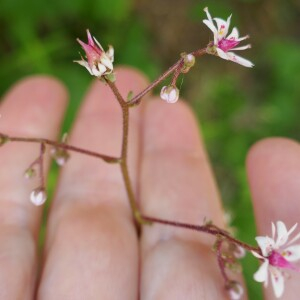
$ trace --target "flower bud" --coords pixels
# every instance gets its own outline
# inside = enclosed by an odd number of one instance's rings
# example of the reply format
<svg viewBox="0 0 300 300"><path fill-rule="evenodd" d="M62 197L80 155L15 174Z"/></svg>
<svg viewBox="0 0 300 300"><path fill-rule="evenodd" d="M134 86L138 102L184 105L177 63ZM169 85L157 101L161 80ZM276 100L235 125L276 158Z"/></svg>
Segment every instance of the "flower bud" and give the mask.
<svg viewBox="0 0 300 300"><path fill-rule="evenodd" d="M66 150L58 148L52 148L50 151L50 153L53 158L59 166L63 166L66 163L70 156L68 152Z"/></svg>
<svg viewBox="0 0 300 300"><path fill-rule="evenodd" d="M32 191L30 195L30 200L34 205L39 206L45 203L45 202L47 198L46 192L45 192L44 188L40 188L40 187Z"/></svg>
<svg viewBox="0 0 300 300"><path fill-rule="evenodd" d="M179 95L179 91L177 87L172 85L168 85L170 86L164 86L161 91L160 95L161 99L166 101L168 103L174 103L178 101Z"/></svg>
<svg viewBox="0 0 300 300"><path fill-rule="evenodd" d="M234 281L230 281L226 287L227 290L230 298L232 300L240 300L244 293L244 289L243 288L238 282Z"/></svg>
<svg viewBox="0 0 300 300"><path fill-rule="evenodd" d="M30 167L25 171L24 176L26 179L30 179L36 176L36 170L32 167Z"/></svg>
<svg viewBox="0 0 300 300"><path fill-rule="evenodd" d="M190 69L190 68L194 66L195 62L195 56L191 54L182 53L181 55L184 60L183 68L181 70L182 73L187 73Z"/></svg>
<svg viewBox="0 0 300 300"><path fill-rule="evenodd" d="M234 249L233 250L233 254L237 259L241 259L241 258L245 257L246 253L245 249L238 245L235 245Z"/></svg>
<svg viewBox="0 0 300 300"><path fill-rule="evenodd" d="M0 146L4 145L5 143L9 141L9 140L8 136L1 134L0 135Z"/></svg>

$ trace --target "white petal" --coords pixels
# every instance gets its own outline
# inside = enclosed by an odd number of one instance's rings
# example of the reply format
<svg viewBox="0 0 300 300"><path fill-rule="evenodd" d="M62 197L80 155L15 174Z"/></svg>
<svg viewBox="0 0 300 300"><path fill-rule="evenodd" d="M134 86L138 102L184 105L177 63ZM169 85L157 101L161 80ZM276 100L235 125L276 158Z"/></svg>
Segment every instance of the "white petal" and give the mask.
<svg viewBox="0 0 300 300"><path fill-rule="evenodd" d="M228 17L229 21L229 22L219 18L214 18L215 22L216 20L218 31L218 38L219 40L226 36L228 32L230 20L229 18Z"/></svg>
<svg viewBox="0 0 300 300"><path fill-rule="evenodd" d="M92 71L89 65L86 61L82 60L78 61L73 61L83 66L88 70L91 75L95 75L92 73Z"/></svg>
<svg viewBox="0 0 300 300"><path fill-rule="evenodd" d="M203 23L215 34L217 34L217 30L214 24L208 20L204 19L206 20L203 20Z"/></svg>
<svg viewBox="0 0 300 300"><path fill-rule="evenodd" d="M285 225L282 221L277 221L276 225L277 231L277 239L275 243L275 246L278 248L286 243L286 242L288 238L288 233L287 229Z"/></svg>
<svg viewBox="0 0 300 300"><path fill-rule="evenodd" d="M255 65L252 62L237 55L232 52L227 52L228 59L232 61L237 63L246 67L252 67Z"/></svg>
<svg viewBox="0 0 300 300"><path fill-rule="evenodd" d="M94 66L93 65L92 71L91 69L93 75L97 77L98 77L102 76L106 69L103 65L99 64L98 63L98 67Z"/></svg>
<svg viewBox="0 0 300 300"><path fill-rule="evenodd" d="M251 48L251 45L249 44L244 46L233 48L230 50L234 51L243 50Z"/></svg>
<svg viewBox="0 0 300 300"><path fill-rule="evenodd" d="M231 33L229 33L231 34L227 36L226 39L232 39L237 40L239 36L239 33L237 28L235 27L234 27Z"/></svg>
<svg viewBox="0 0 300 300"><path fill-rule="evenodd" d="M108 69L113 70L113 65L111 61L107 56L107 55L103 53L104 54L102 54L100 59L101 63L102 64L108 68Z"/></svg>
<svg viewBox="0 0 300 300"><path fill-rule="evenodd" d="M237 41L241 41L249 38L249 35L247 35L242 37L241 37L237 39Z"/></svg>
<svg viewBox="0 0 300 300"><path fill-rule="evenodd" d="M255 238L261 250L264 257L267 257L270 253L274 247L274 240L267 236L266 237L260 236L259 236Z"/></svg>
<svg viewBox="0 0 300 300"><path fill-rule="evenodd" d="M256 257L260 259L265 259L265 257L261 256L261 255L254 251L251 251L252 254Z"/></svg>
<svg viewBox="0 0 300 300"><path fill-rule="evenodd" d="M216 49L217 51L218 56L222 58L222 59L229 60L227 53L226 53L222 50L219 48Z"/></svg>
<svg viewBox="0 0 300 300"><path fill-rule="evenodd" d="M272 221L271 225L272 223L272 239L275 240L276 228L274 223Z"/></svg>
<svg viewBox="0 0 300 300"><path fill-rule="evenodd" d="M267 285L268 279L268 270L269 264L268 260L265 260L263 264L262 263L258 270L254 275L254 280L256 280L258 282L266 282Z"/></svg>
<svg viewBox="0 0 300 300"><path fill-rule="evenodd" d="M294 238L289 241L287 245L293 244L295 242L300 239L300 233L298 233Z"/></svg>
<svg viewBox="0 0 300 300"><path fill-rule="evenodd" d="M113 63L114 59L114 49L110 44L109 47L106 53L107 57L109 58L112 63Z"/></svg>
<svg viewBox="0 0 300 300"><path fill-rule="evenodd" d="M284 291L284 278L281 272L277 268L274 268L270 269L271 276L271 280L274 292L276 297L279 298L281 297Z"/></svg>
<svg viewBox="0 0 300 300"><path fill-rule="evenodd" d="M102 51L104 51L103 47L101 45L95 37L93 37L94 40L98 46Z"/></svg>
<svg viewBox="0 0 300 300"><path fill-rule="evenodd" d="M298 224L299 223L295 223L292 228L288 231L288 236L295 230Z"/></svg>
<svg viewBox="0 0 300 300"><path fill-rule="evenodd" d="M212 24L213 22L212 18L208 10L208 7L205 7L204 10L207 16L208 19Z"/></svg>
<svg viewBox="0 0 300 300"><path fill-rule="evenodd" d="M291 246L283 250L282 254L287 261L292 262L296 261L300 259L300 245L293 245L295 246Z"/></svg>

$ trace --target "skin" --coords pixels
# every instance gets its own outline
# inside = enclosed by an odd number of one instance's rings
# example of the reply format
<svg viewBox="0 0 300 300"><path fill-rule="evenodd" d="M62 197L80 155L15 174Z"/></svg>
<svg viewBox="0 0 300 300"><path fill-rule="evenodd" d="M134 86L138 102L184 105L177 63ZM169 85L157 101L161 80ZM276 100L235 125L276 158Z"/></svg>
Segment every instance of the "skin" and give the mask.
<svg viewBox="0 0 300 300"><path fill-rule="evenodd" d="M0 275L0 299L15 300L39 299L43 300L54 299L74 300L90 299L144 299L226 299L221 276L210 248L214 240L202 234L156 224L142 229L141 238L137 236L118 165L110 165L90 157L73 153L70 160L62 169L48 218L46 240L42 255L37 254L37 240L43 208L33 206L29 200L29 194L38 184L35 180L26 182L21 173L37 157L39 146L25 143L11 143L0 149ZM206 217L220 226L224 225L223 214L219 195L203 143L199 135L199 128L190 109L181 101L173 106L151 96L147 96L140 107L131 109L129 156L130 170L134 189L142 211L146 215L198 224ZM288 227L299 221L300 169L300 148L298 143L284 138L271 138L259 142L250 149L247 160L247 169L259 234L265 235L271 232L271 221L283 220ZM27 78L19 82L8 91L1 104L0 132L19 136L57 138L68 99L66 89L54 78L37 76ZM95 81L88 91L70 134L69 143L103 153L118 156L120 151L121 131L120 109L108 87ZM118 87L125 96L130 89L136 93L146 86L147 81L143 75L131 69L116 69ZM287 281L284 299L296 299L300 289L296 273ZM264 299L274 299L273 292L267 288Z"/></svg>

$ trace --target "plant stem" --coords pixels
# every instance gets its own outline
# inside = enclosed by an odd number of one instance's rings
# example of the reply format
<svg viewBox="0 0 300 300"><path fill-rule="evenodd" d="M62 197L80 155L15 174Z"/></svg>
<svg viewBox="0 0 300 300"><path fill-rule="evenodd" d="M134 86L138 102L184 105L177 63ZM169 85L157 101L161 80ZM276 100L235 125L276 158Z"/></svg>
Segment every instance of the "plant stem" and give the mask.
<svg viewBox="0 0 300 300"><path fill-rule="evenodd" d="M222 239L218 239L220 240L217 240L216 247L217 259L220 271L225 282L225 286L229 281L229 279L226 273L225 268L224 259L223 261L221 249L222 245Z"/></svg>
<svg viewBox="0 0 300 300"><path fill-rule="evenodd" d="M123 178L128 198L133 215L138 224L142 224L145 223L141 216L141 214L136 201L132 186L132 183L129 175L128 164L128 147L129 125L129 106L120 93L117 87L112 81L106 80L108 85L117 99L117 100L120 105L122 112L122 123L123 131L122 138L121 157L121 161L120 165Z"/></svg>
<svg viewBox="0 0 300 300"><path fill-rule="evenodd" d="M260 254L260 249L247 244L236 239L224 230L220 229L214 225L206 224L208 225L199 226L201 225L196 225L174 221L160 219L142 215L143 219L152 223L158 223L175 227L179 227L188 229L203 232L212 235L217 236L221 236L233 243L236 244L249 251L254 251Z"/></svg>
<svg viewBox="0 0 300 300"><path fill-rule="evenodd" d="M61 143L47 139L43 138L36 138L16 137L11 137L6 135L5 137L7 138L7 142L20 142L37 143L41 143L49 145L58 148L75 152L79 153L93 157L102 159L103 160L108 163L119 163L121 162L121 158L114 157L102 154L88 150L77 147L63 143Z"/></svg>
<svg viewBox="0 0 300 300"><path fill-rule="evenodd" d="M141 101L143 96L144 96L172 73L177 70L179 66L183 63L184 59L180 58L177 62L172 65L171 67L155 80L146 88L144 90L134 97L129 101L126 103L130 106L133 106L138 105ZM205 54L206 54L206 48L202 48L192 52L190 54L194 55L195 57L199 57Z"/></svg>

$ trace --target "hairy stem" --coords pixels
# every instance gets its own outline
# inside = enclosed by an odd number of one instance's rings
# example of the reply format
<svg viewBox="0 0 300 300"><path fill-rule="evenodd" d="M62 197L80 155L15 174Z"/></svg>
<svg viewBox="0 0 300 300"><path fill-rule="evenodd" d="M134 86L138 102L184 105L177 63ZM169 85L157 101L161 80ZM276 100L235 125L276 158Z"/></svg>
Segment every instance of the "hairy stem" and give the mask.
<svg viewBox="0 0 300 300"><path fill-rule="evenodd" d="M175 63L171 66L171 67L155 80L146 88L137 95L134 97L129 101L126 103L130 106L133 106L138 105L141 101L143 96L144 96L155 87L159 84L172 73L179 69L179 66L183 64L183 58L181 58ZM200 57L206 53L206 48L202 48L202 49L197 50L190 53L196 57ZM178 74L176 78L177 78L179 74Z"/></svg>
<svg viewBox="0 0 300 300"><path fill-rule="evenodd" d="M216 236L220 236L235 244L240 246L245 249L249 251L254 251L260 254L260 250L258 247L254 247L250 245L240 241L233 237L228 233L224 230L220 229L214 225L206 224L208 225L196 225L167 220L146 216L142 216L143 219L152 223L160 223L160 224L183 228L202 232L212 235Z"/></svg>
<svg viewBox="0 0 300 300"><path fill-rule="evenodd" d="M63 143L61 143L47 139L43 138L36 138L16 137L4 135L7 141L5 142L21 142L36 143L40 143L52 146L58 148L62 149L79 153L93 157L102 159L103 160L108 163L119 163L121 162L121 158L114 157L102 154L88 150L77 147Z"/></svg>
<svg viewBox="0 0 300 300"><path fill-rule="evenodd" d="M223 278L225 282L225 284L229 282L229 279L226 273L225 268L224 259L223 259L221 250L222 246L222 239L218 239L216 245L216 249L218 265Z"/></svg>
<svg viewBox="0 0 300 300"><path fill-rule="evenodd" d="M133 190L128 168L128 147L129 125L129 106L124 99L120 93L117 87L112 81L106 80L108 85L117 99L117 100L120 105L122 112L122 123L123 131L122 138L121 157L121 161L120 165L123 178L128 198L133 215L136 221L140 224L144 223L141 217L140 211L139 211Z"/></svg>

